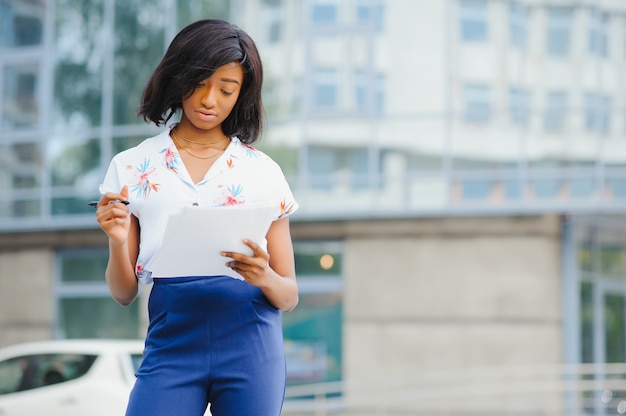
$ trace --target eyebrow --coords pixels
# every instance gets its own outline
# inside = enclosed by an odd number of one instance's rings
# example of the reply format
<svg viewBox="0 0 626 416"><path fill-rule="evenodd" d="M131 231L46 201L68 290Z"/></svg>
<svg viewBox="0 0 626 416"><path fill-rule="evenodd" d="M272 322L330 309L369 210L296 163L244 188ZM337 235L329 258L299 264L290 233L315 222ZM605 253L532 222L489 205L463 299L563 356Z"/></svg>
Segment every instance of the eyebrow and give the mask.
<svg viewBox="0 0 626 416"><path fill-rule="evenodd" d="M238 85L240 85L240 83L239 81L235 79L225 78L223 78L219 79L223 82L230 82L234 83Z"/></svg>

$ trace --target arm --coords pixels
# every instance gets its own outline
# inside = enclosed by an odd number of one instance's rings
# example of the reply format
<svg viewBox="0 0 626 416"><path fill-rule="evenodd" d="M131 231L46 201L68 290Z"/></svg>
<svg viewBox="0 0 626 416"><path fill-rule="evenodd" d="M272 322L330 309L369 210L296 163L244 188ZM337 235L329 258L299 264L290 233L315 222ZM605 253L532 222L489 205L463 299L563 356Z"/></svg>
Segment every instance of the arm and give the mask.
<svg viewBox="0 0 626 416"><path fill-rule="evenodd" d="M285 312L293 310L298 302L298 289L295 274L295 267L292 243L289 226L289 217L272 222L266 237L268 252L263 251L256 243L249 241L244 241L254 252L253 256L246 256L239 253L223 252L222 256L233 258L227 265L243 276L247 282L261 289L272 305Z"/></svg>
<svg viewBox="0 0 626 416"><path fill-rule="evenodd" d="M106 280L113 299L123 306L127 306L133 302L138 292L138 283L135 273L135 269L139 248L139 224L137 218L132 215L127 206L117 203L108 203L113 200L127 200L128 188L124 187L119 194L108 193L103 196L98 204L96 213L98 222L101 228L109 236L109 259L105 275Z"/></svg>

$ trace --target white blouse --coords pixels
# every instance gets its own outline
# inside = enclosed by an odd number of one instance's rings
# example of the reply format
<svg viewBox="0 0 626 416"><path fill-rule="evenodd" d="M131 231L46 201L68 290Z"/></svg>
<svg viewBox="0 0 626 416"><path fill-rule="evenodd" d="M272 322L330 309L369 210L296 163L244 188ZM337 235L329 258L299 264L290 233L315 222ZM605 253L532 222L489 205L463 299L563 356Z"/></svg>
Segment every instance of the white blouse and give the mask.
<svg viewBox="0 0 626 416"><path fill-rule="evenodd" d="M293 213L298 207L282 171L276 163L261 151L243 143L236 137L231 138L231 142L223 154L219 156L201 181L194 184L182 161L179 153L169 135L170 130L166 129L160 134L116 155L112 160L100 189L101 194L108 192L119 193L125 184L129 187L130 212L138 218L140 226L140 245L136 268L136 273L140 281L146 284L152 282L151 271L146 268L157 252L162 242L169 215L180 211L183 206L222 207L238 205L249 205L276 206L275 220L283 218Z"/></svg>

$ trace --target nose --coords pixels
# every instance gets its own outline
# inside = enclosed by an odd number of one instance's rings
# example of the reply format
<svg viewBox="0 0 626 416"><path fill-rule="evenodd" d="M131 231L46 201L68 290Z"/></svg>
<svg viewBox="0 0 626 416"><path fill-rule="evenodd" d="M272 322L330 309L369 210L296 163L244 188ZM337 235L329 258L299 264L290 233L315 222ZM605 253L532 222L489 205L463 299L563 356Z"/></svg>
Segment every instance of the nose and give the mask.
<svg viewBox="0 0 626 416"><path fill-rule="evenodd" d="M215 104L216 92L214 88L209 87L204 91L202 97L201 101L203 105L207 108L212 108Z"/></svg>

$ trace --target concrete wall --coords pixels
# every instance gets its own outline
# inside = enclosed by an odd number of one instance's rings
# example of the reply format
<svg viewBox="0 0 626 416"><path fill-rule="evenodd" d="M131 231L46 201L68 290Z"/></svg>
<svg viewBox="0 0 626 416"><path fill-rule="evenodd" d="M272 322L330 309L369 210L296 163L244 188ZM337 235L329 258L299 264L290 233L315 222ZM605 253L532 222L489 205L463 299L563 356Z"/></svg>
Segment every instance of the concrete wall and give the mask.
<svg viewBox="0 0 626 416"><path fill-rule="evenodd" d="M42 339L49 339L52 335L53 301L52 290L53 254L50 250L42 249L34 249L15 252L6 252L0 253L0 345L7 345L27 340Z"/></svg>

